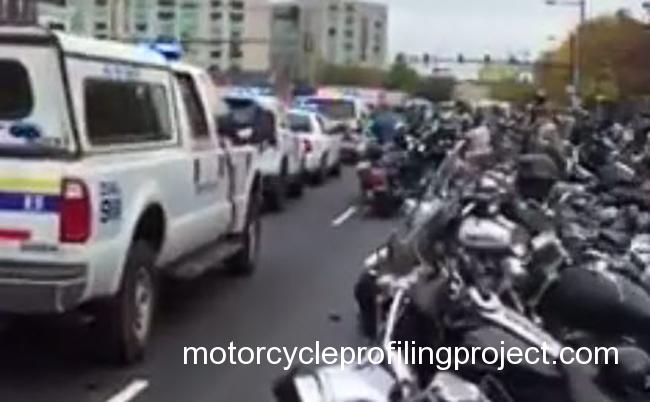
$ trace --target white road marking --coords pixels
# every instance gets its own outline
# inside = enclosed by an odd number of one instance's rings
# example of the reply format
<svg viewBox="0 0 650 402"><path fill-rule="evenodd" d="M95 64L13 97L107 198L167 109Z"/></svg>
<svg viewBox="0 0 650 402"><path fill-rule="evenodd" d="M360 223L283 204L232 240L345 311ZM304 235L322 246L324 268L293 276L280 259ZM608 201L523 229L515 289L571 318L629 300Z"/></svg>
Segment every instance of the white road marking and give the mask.
<svg viewBox="0 0 650 402"><path fill-rule="evenodd" d="M332 227L336 227L340 226L353 216L357 211L357 207L351 206L344 212L332 221Z"/></svg>
<svg viewBox="0 0 650 402"><path fill-rule="evenodd" d="M149 381L144 379L134 379L133 381L118 393L112 396L107 402L128 402L133 400L142 392L149 386Z"/></svg>

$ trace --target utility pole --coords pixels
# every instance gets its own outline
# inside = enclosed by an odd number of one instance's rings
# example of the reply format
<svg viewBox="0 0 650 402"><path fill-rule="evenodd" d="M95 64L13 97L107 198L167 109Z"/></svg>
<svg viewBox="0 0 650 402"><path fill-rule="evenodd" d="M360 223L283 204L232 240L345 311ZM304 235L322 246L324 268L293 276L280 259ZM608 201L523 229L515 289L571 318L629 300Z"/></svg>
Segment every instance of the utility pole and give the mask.
<svg viewBox="0 0 650 402"><path fill-rule="evenodd" d="M546 4L550 6L566 6L577 7L579 10L579 24L574 35L573 50L573 59L572 82L574 95L574 99L573 101L577 103L581 92L581 84L582 78L581 74L583 42L581 31L585 24L587 19L587 0L571 0L567 1L553 0L546 0Z"/></svg>

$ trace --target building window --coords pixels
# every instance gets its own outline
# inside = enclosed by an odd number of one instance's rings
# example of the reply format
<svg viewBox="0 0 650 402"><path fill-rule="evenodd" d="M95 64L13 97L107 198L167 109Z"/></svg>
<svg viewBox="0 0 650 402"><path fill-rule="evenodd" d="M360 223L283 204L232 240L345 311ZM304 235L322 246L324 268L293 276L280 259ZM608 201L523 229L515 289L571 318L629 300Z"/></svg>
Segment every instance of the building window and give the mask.
<svg viewBox="0 0 650 402"><path fill-rule="evenodd" d="M344 47L346 51L350 51L349 52L353 50L354 49L354 45L350 43L346 43Z"/></svg>
<svg viewBox="0 0 650 402"><path fill-rule="evenodd" d="M105 7L107 4L107 0L95 0L95 5L101 7Z"/></svg>
<svg viewBox="0 0 650 402"><path fill-rule="evenodd" d="M104 22L96 22L95 25L95 30L106 30L107 28L107 24Z"/></svg>
<svg viewBox="0 0 650 402"><path fill-rule="evenodd" d="M137 31L138 31L142 32L147 30L147 24L145 23L137 23L135 27Z"/></svg>
<svg viewBox="0 0 650 402"><path fill-rule="evenodd" d="M379 20L376 20L374 25L375 25L376 30L377 29L382 29L383 27L383 21Z"/></svg>
<svg viewBox="0 0 650 402"><path fill-rule="evenodd" d="M158 5L161 6L175 6L175 0L158 0Z"/></svg>
<svg viewBox="0 0 650 402"><path fill-rule="evenodd" d="M232 42L230 46L230 57L234 59L237 59L243 57L243 53L241 48L241 44L238 42Z"/></svg>
<svg viewBox="0 0 650 402"><path fill-rule="evenodd" d="M379 45L373 47L373 49L374 53L379 54L381 53L381 46L377 46Z"/></svg>
<svg viewBox="0 0 650 402"><path fill-rule="evenodd" d="M221 20L223 16L224 15L220 12L212 12L210 16L211 20L215 21L217 20Z"/></svg>
<svg viewBox="0 0 650 402"><path fill-rule="evenodd" d="M174 19L175 15L174 12L166 11L164 12L159 12L158 14L158 18L161 20L170 20Z"/></svg>
<svg viewBox="0 0 650 402"><path fill-rule="evenodd" d="M97 39L101 39L99 40L106 39L108 38L107 34L96 34L95 37Z"/></svg>
<svg viewBox="0 0 650 402"><path fill-rule="evenodd" d="M355 19L354 16L348 16L345 21L347 25L352 25L355 23Z"/></svg>
<svg viewBox="0 0 650 402"><path fill-rule="evenodd" d="M215 50L217 51L212 51L210 55L212 59L221 59L222 55L222 52L219 50Z"/></svg>
<svg viewBox="0 0 650 402"><path fill-rule="evenodd" d="M60 31L65 31L66 29L65 24L64 24L60 22L51 22L48 24L48 28L51 30Z"/></svg>
<svg viewBox="0 0 650 402"><path fill-rule="evenodd" d="M242 35L242 32L237 30L233 30L232 32L231 30L231 38L234 39L240 39Z"/></svg>
<svg viewBox="0 0 650 402"><path fill-rule="evenodd" d="M232 1L231 4L231 8L235 10L243 10L244 8L244 2L242 1Z"/></svg>
<svg viewBox="0 0 650 402"><path fill-rule="evenodd" d="M352 13L355 12L355 8L354 4L349 3L349 4L346 5L346 10L348 13Z"/></svg>
<svg viewBox="0 0 650 402"><path fill-rule="evenodd" d="M334 3L332 4L330 4L329 10L334 13L337 12L338 12L338 5Z"/></svg>
<svg viewBox="0 0 650 402"><path fill-rule="evenodd" d="M218 8L222 6L222 1L220 0L215 0L211 2L211 6L214 8Z"/></svg>
<svg viewBox="0 0 650 402"><path fill-rule="evenodd" d="M230 16L231 21L234 22L242 22L244 19L244 14L240 13L231 13Z"/></svg>

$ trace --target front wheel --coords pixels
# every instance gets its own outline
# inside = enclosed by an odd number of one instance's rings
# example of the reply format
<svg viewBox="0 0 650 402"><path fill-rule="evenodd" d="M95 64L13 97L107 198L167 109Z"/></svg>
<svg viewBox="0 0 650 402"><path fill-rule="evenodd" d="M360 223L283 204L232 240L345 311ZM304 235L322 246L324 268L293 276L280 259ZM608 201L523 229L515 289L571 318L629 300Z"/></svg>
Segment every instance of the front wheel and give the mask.
<svg viewBox="0 0 650 402"><path fill-rule="evenodd" d="M259 258L261 241L261 220L259 195L256 190L251 197L244 230L242 234L242 248L227 261L227 266L232 274L240 276L249 276L253 274L257 267Z"/></svg>
<svg viewBox="0 0 650 402"><path fill-rule="evenodd" d="M280 212L284 210L287 192L287 177L286 173L282 173L279 177L275 178L272 182L266 198L268 208L272 211L276 212Z"/></svg>
<svg viewBox="0 0 650 402"><path fill-rule="evenodd" d="M331 175L334 177L340 177L341 175L341 162L339 159L334 166L331 171Z"/></svg>
<svg viewBox="0 0 650 402"><path fill-rule="evenodd" d="M130 365L142 360L150 339L157 298L157 289L154 271L155 256L148 243L141 241L136 241L130 248L126 261L119 293L99 307L97 314L97 324L98 334L105 344L101 351L109 361L122 365Z"/></svg>
<svg viewBox="0 0 650 402"><path fill-rule="evenodd" d="M288 190L288 196L291 198L297 199L302 197L304 193L304 184L305 186L304 180L306 168L305 167L305 162L303 161L301 165L301 168L298 174L296 174L291 183Z"/></svg>

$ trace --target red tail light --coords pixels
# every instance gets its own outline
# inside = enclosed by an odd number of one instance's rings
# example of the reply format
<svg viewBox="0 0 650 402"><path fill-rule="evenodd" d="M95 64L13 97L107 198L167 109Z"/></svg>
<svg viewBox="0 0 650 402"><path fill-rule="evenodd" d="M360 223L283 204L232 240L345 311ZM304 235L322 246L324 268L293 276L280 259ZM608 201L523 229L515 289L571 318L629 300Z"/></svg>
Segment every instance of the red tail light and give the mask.
<svg viewBox="0 0 650 402"><path fill-rule="evenodd" d="M371 169L368 175L367 179L368 187L372 189L382 189L387 187L388 182L386 174L384 170L378 169Z"/></svg>
<svg viewBox="0 0 650 402"><path fill-rule="evenodd" d="M60 207L60 241L66 243L84 243L89 239L91 232L91 204L88 189L84 182L76 179L64 179L62 186L62 195Z"/></svg>
<svg viewBox="0 0 650 402"><path fill-rule="evenodd" d="M308 139L304 139L303 142L305 153L311 153L313 150L313 146L310 140Z"/></svg>

